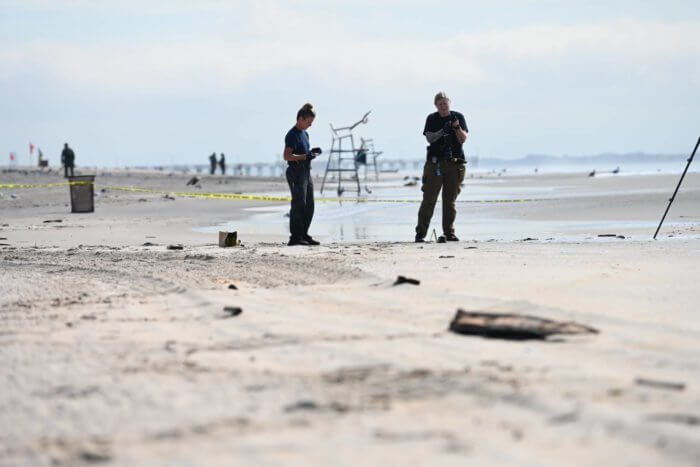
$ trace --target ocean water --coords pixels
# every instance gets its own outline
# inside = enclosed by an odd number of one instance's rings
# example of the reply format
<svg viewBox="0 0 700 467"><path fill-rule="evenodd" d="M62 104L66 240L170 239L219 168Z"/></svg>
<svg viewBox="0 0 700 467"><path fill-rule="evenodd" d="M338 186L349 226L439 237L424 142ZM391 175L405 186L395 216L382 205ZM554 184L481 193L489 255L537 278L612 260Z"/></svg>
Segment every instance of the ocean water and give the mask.
<svg viewBox="0 0 700 467"><path fill-rule="evenodd" d="M518 173L512 172L499 176L486 172L481 179L478 172L466 180L457 204L456 234L464 241L510 241L534 238L542 241L552 239L559 241L612 241L616 239L596 237L599 233L621 232L649 232L644 238L652 236L658 221L640 222L626 222L556 221L534 221L521 218L506 218L496 215L496 209L500 206L517 204L523 206L533 203L551 203L562 196L561 187L542 185L519 186L509 182L509 178ZM323 194L319 192L321 182L315 179L316 193L315 212L310 233L323 242L372 242L385 241L413 242L417 215L422 195L419 180L416 186L406 186L401 174L392 174L377 182L370 180L371 193L364 191L358 200L356 193L346 193L338 199L335 184L327 184ZM284 238L288 237L289 203L274 203L264 206L247 208L247 217L216 226L205 226L198 230L209 232L238 230L244 237L253 238L263 236ZM431 223L429 237L441 235L442 205L439 199ZM618 174L601 174L596 176L606 177L611 176L623 177L633 174L645 174L645 171L627 172L621 170ZM585 192L574 191L566 192L566 197L587 196ZM275 196L289 196L288 192L266 193ZM406 177L415 177L416 173L406 173ZM581 174L582 179L588 179L588 174ZM671 222L665 224L669 229Z"/></svg>

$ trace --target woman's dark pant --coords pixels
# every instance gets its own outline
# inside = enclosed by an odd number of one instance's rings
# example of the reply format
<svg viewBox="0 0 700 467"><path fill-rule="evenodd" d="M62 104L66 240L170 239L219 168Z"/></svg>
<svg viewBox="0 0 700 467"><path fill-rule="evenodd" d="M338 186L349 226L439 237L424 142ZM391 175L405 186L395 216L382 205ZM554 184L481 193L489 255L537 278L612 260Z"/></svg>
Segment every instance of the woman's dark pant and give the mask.
<svg viewBox="0 0 700 467"><path fill-rule="evenodd" d="M290 189L292 197L290 215L290 228L291 238L296 239L302 239L308 235L308 231L313 217L314 209L314 199L313 184L310 173L310 169L303 164L299 163L289 164L286 172L286 176Z"/></svg>

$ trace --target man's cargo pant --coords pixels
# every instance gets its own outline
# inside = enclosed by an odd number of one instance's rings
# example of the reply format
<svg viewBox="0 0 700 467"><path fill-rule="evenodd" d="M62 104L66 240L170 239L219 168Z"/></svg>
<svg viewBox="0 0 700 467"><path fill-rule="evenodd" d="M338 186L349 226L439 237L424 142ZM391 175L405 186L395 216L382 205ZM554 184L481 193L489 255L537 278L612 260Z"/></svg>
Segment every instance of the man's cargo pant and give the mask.
<svg viewBox="0 0 700 467"><path fill-rule="evenodd" d="M465 163L448 160L440 160L435 163L427 161L424 166L422 182L423 199L418 214L418 223L416 227L416 235L422 237L427 235L428 230L438 196L442 189L442 225L444 234L455 234L454 225L456 214L456 199L460 192L465 173Z"/></svg>

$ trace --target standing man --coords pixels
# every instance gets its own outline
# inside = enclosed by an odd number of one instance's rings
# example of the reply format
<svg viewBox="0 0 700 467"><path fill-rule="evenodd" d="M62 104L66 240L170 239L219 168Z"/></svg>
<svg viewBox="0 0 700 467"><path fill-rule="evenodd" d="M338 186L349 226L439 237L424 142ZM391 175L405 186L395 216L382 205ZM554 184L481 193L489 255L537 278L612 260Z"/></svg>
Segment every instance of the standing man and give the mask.
<svg viewBox="0 0 700 467"><path fill-rule="evenodd" d="M61 155L61 161L64 166L64 177L68 179L69 175L68 173L70 169L70 177L74 177L74 167L75 155L72 149L68 145L68 143L64 143L64 148Z"/></svg>
<svg viewBox="0 0 700 467"><path fill-rule="evenodd" d="M416 227L415 242L423 242L428 230L438 196L442 189L442 220L443 234L437 242L454 241L460 241L455 234L454 225L456 214L456 199L460 191L460 186L464 179L466 161L464 152L462 147L467 138L468 130L463 114L450 110L450 100L443 91L435 95L434 103L438 111L427 116L423 134L430 144L427 148L427 158L424 168L422 180L423 199L418 214L418 223Z"/></svg>
<svg viewBox="0 0 700 467"><path fill-rule="evenodd" d="M224 153L221 153L220 155L219 166L221 170L221 174L224 175L225 175L226 167L226 165Z"/></svg>
<svg viewBox="0 0 700 467"><path fill-rule="evenodd" d="M214 175L215 173L217 162L216 153L214 152L209 156L210 166L210 175Z"/></svg>

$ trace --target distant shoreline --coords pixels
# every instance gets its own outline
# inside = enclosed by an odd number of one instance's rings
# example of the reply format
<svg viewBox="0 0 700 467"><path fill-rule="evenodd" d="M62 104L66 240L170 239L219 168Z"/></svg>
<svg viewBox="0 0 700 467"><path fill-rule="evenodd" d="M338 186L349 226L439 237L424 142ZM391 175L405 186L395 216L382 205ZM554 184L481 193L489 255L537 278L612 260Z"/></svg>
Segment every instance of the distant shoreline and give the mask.
<svg viewBox="0 0 700 467"><path fill-rule="evenodd" d="M525 171L544 170L549 173L564 173L614 170L619 167L621 172L650 174L655 172L670 173L683 171L689 155L633 153L621 154L606 153L597 155L579 156L559 156L532 154L513 159L484 157L476 155L467 155L470 172L487 172L495 170L505 172L509 169L521 172ZM209 164L171 164L144 166L97 167L92 165L78 166L79 169L105 172L116 171L199 174L205 175L209 174ZM283 175L287 164L283 161L265 162L230 163L225 176L279 177ZM390 172L413 172L422 170L424 158L396 159L387 157L380 160L380 178ZM57 164L42 170L34 166L19 165L15 166L3 165L0 169L0 173L23 171L50 172L62 169ZM315 175L324 174L327 163L327 158L321 158L312 165ZM688 170L695 172L700 171L700 163L694 162ZM364 177L365 166L359 165L357 171ZM367 167L368 174L372 175L373 167ZM222 176L218 170L215 176Z"/></svg>

